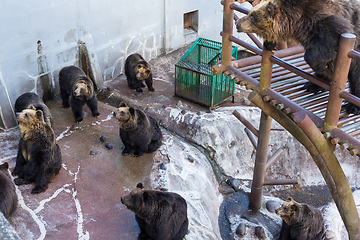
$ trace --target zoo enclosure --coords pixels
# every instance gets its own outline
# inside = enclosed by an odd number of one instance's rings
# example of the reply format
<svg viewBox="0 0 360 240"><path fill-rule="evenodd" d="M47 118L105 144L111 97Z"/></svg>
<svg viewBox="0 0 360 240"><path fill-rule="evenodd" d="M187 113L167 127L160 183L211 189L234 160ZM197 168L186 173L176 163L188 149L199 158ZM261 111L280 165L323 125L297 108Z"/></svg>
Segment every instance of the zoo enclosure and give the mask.
<svg viewBox="0 0 360 240"><path fill-rule="evenodd" d="M359 115L349 114L341 110L343 99L360 107L360 99L346 91L347 77L352 58L360 62L360 54L353 49L355 38L354 34L342 34L336 62L336 69L331 86L321 79L311 75L312 70L303 59L304 49L300 46L285 49L274 52L262 49L262 45L252 34L248 34L255 43L256 47L249 44L237 38L232 35L234 22L238 17L234 14L234 10L247 14L248 10L234 3L234 0L223 0L224 7L222 39L223 46L221 63L212 67L213 74L223 74L229 76L237 83L253 90L248 99L262 110L258 135L258 140L249 208L255 211L259 210L261 206L262 192L267 161L267 155L272 119L274 119L288 131L308 150L321 172L336 204L351 240L360 239L360 223L351 189L344 173L334 153L336 143L343 149L348 149L350 154L360 156L360 132L359 128L360 124ZM232 60L231 51L233 42L259 55L238 60ZM301 86L308 80L327 90L319 94L314 94L304 91Z"/></svg>

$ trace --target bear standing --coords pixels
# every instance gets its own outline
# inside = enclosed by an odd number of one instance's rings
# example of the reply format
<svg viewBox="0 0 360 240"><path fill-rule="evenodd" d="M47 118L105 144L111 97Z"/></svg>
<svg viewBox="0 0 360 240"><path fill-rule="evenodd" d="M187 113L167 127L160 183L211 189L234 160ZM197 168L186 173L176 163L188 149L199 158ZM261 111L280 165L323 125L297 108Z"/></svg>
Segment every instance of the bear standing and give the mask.
<svg viewBox="0 0 360 240"><path fill-rule="evenodd" d="M12 173L13 176L19 175L15 180L15 184L19 185L33 183L34 181L35 185L31 192L33 194L40 193L46 190L50 181L51 176L59 173L61 166L62 160L60 147L56 142L55 135L52 127L44 120L44 116L42 110L36 110L34 106L30 106L30 109L25 109L16 114L20 133L20 138L16 163L16 165Z"/></svg>
<svg viewBox="0 0 360 240"><path fill-rule="evenodd" d="M182 240L187 233L188 229L187 206L185 199L175 193L153 190L144 190L143 183L138 183L136 188L127 195L121 198L121 202L130 210L135 213L135 218L139 225L141 231L137 239L169 240Z"/></svg>
<svg viewBox="0 0 360 240"><path fill-rule="evenodd" d="M298 0L263 0L251 10L247 16L237 21L237 28L239 32L256 33L264 38L264 47L269 50L274 50L278 42L293 39L298 42L304 47L305 51L304 59L314 71L316 75L331 84L335 69L335 60L341 34L346 33L354 33L357 37L354 48L358 51L360 50L359 40L360 32L360 3L355 0L328 0L320 1ZM353 59L351 63L350 69L348 77L350 84L351 93L360 98L360 63ZM304 87L307 91L315 93L323 89L309 81ZM360 108L350 102L346 106L347 113L360 114Z"/></svg>
<svg viewBox="0 0 360 240"><path fill-rule="evenodd" d="M161 146L162 142L162 133L155 119L147 115L139 109L135 109L132 107L128 107L125 102L121 102L119 107L117 111L113 113L114 117L118 120L120 127L120 137L125 147L121 154L128 155L133 148L135 151L133 155L135 157L141 156L145 152L150 153L155 151Z"/></svg>
<svg viewBox="0 0 360 240"><path fill-rule="evenodd" d="M324 234L324 221L321 212L317 209L311 206L306 204L302 204L298 203L291 198L284 202L282 206L275 211L283 220L283 222L280 234L279 240L296 240L300 239L309 240L319 240L323 239Z"/></svg>
<svg viewBox="0 0 360 240"><path fill-rule="evenodd" d="M83 70L75 66L69 66L61 69L59 73L59 80L61 96L64 108L68 108L70 106L69 101L69 96L71 96L71 108L77 124L83 120L83 113L82 111L83 105L87 104L91 111L93 116L96 117L100 115L98 111L98 101L94 90L94 86L92 81L86 75Z"/></svg>
<svg viewBox="0 0 360 240"><path fill-rule="evenodd" d="M6 162L0 165L0 210L4 215L6 218L13 214L17 208L18 200L15 190L15 187L10 175L8 171L9 166L7 162Z"/></svg>
<svg viewBox="0 0 360 240"><path fill-rule="evenodd" d="M149 65L145 59L139 54L135 53L137 54L132 54L128 56L125 62L125 74L127 78L128 85L130 89L136 89L137 92L143 92L142 87L146 87L143 83L144 80L150 92L155 90L152 85L153 82L152 77L152 73Z"/></svg>

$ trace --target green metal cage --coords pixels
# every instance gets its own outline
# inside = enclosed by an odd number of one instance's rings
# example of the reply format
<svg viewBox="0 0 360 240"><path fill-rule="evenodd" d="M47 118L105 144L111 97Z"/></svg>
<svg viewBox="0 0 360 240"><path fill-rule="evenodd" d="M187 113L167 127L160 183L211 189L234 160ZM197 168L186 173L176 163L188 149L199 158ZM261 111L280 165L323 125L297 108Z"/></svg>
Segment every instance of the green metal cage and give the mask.
<svg viewBox="0 0 360 240"><path fill-rule="evenodd" d="M216 105L224 101L229 97L233 97L235 85L234 80L230 79L222 74L220 75L213 75L211 69L221 58L222 43L202 38L198 38L190 48L184 55L175 65L175 95L192 101L211 108ZM235 59L237 56L237 47L233 47L232 51L232 55Z"/></svg>

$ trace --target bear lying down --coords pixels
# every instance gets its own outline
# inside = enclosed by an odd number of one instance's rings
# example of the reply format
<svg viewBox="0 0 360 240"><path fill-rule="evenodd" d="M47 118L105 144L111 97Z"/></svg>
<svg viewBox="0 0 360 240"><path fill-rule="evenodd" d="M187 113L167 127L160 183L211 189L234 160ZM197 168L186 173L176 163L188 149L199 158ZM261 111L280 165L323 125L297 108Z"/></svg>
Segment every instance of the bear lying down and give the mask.
<svg viewBox="0 0 360 240"><path fill-rule="evenodd" d="M166 240L182 240L188 231L187 204L184 198L175 193L153 190L145 190L142 183L138 183L136 188L127 195L121 198L121 202L130 210L135 213L135 218L139 225L141 231L138 237L139 239Z"/></svg>

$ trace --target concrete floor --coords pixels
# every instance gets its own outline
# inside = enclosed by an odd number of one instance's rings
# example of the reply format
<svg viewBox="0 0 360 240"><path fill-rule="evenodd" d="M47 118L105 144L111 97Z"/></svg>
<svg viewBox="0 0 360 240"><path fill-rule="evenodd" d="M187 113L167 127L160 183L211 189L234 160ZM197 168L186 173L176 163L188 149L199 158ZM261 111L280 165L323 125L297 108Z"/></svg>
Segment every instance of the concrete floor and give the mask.
<svg viewBox="0 0 360 240"><path fill-rule="evenodd" d="M80 124L76 124L70 108L66 109L62 108L60 97L46 103L49 107L55 123L55 133L62 152L63 167L44 193L34 195L30 194L33 185L18 186L19 204L18 210L10 217L9 221L21 238L26 240L37 239L136 239L139 231L134 215L120 201L120 197L125 195L136 186L137 182L144 182L146 187L149 182L149 177L155 154L145 154L141 157L121 156L122 144L119 135L119 125L112 115L120 101L124 101L133 106L145 109L150 105L154 108L159 108L178 105L180 99L183 104L182 108L194 111L206 110L207 108L173 96L174 90L174 66L190 45L168 54L150 61L154 77L154 84L155 92L149 92L145 88L143 93L139 94L127 87L125 76L121 76L111 81L106 82L106 90L99 94L99 107L100 117L94 119L86 105L84 109L84 120ZM6 159L12 170L15 166L18 136L16 131L15 136L11 134L2 139L9 144L0 149L3 154L11 147L14 154ZM108 139L103 143L99 139L103 134ZM110 150L104 146L108 142L114 147ZM237 104L241 98L238 91L236 99ZM221 105L233 105L230 100Z"/></svg>

